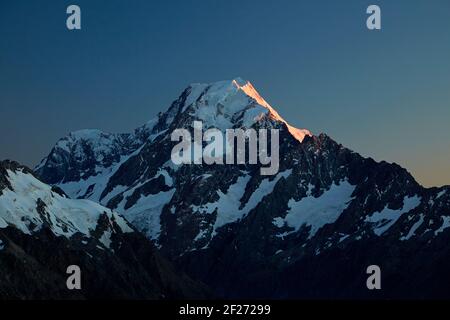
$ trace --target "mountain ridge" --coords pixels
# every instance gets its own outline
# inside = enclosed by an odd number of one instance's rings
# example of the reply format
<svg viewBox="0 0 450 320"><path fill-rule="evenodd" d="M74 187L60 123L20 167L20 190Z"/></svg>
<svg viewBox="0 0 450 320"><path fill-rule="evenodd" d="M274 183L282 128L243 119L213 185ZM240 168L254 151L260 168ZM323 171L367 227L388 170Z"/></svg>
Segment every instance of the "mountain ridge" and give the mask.
<svg viewBox="0 0 450 320"><path fill-rule="evenodd" d="M311 291L315 282L321 282L319 272L309 279L302 279L305 283L296 289L286 282L286 276L295 273L295 267L313 272L308 264L321 261L331 252L343 252L351 256L354 248L368 246L378 252L380 247L390 246L404 253L414 246L433 263L437 257L444 259L446 249L438 245L450 232L450 195L448 187L426 189L418 184L409 172L398 165L363 157L336 142L326 134L314 135L304 129L297 129L298 135L257 92L252 85L240 80L188 86L166 111L160 114L149 131L152 137L121 161L104 169L101 174L82 179L55 184L71 196L91 199L119 212L158 246L160 252L193 277L211 286L216 294L226 297L264 297L301 296ZM204 129L215 127L222 131L229 128L251 128L280 129L280 165L278 173L272 177L259 175L260 164L222 165L174 165L170 156L174 144L169 134L178 128L192 129L192 121L202 121ZM373 258L384 266L386 274L395 274L395 268L405 270L404 261L398 259L389 265L380 251ZM350 282L341 295L347 297L359 295L371 297L361 286L355 288L353 279L345 278ZM38 175L50 182L54 171L59 171L56 161L38 169ZM394 287L385 296L394 297L409 293L401 287ZM430 245L437 245L434 258L427 257L426 248ZM348 269L359 274L368 266L352 265ZM85 168L76 166L77 160L69 153L68 158L74 165L75 171L82 172ZM330 290L323 288L323 297L332 292L339 283L332 281ZM359 261L366 263L370 260L370 253L366 252ZM334 274L334 271L323 266L323 272ZM271 278L279 280L285 287L279 287ZM52 151L49 157L56 159L60 155ZM440 294L450 296L449 292L441 289ZM409 270L421 269L419 264ZM62 177L70 171L61 171ZM281 270L274 273L269 270Z"/></svg>

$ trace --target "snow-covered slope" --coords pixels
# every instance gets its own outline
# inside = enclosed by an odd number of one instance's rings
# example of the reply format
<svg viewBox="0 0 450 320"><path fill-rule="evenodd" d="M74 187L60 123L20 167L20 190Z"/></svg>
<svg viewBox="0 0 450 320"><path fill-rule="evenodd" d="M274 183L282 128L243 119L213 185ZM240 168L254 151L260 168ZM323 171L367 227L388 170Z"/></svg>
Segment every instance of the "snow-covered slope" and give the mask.
<svg viewBox="0 0 450 320"><path fill-rule="evenodd" d="M137 129L132 133L118 134L109 133L94 129L86 129L72 132L67 136L59 140L53 148L50 154L45 158L36 166L35 171L41 175L47 177L47 182L54 184L59 183L69 183L73 181L85 180L97 176L107 175L111 172L111 168L127 159L130 155L146 142L154 138L153 132L158 132L155 127L156 119L153 119Z"/></svg>
<svg viewBox="0 0 450 320"><path fill-rule="evenodd" d="M61 193L56 192L48 185L43 183L37 179L25 168L13 163L3 162L2 175L8 183L0 192L0 228L12 227L30 235L39 231L45 226L51 230L57 236L63 236L69 239L75 235L82 236L78 239L96 237L105 247L109 248L111 243L111 235L117 232L124 233L134 232L126 220L122 217L109 209L89 200L73 200Z"/></svg>

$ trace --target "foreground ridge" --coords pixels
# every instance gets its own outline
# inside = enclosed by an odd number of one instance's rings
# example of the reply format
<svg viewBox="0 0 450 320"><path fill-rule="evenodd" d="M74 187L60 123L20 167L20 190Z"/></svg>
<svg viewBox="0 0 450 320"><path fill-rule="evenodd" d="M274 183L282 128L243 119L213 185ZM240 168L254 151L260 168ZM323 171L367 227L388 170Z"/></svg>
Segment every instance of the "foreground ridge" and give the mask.
<svg viewBox="0 0 450 320"><path fill-rule="evenodd" d="M0 161L0 299L55 299L132 298L137 299L198 298L207 297L207 289L175 270L172 265L159 256L152 244L132 227L124 218L115 212L91 201L70 199L61 189L44 184L35 177L31 170L13 161ZM81 290L67 290L66 281L68 267L75 265L81 269Z"/></svg>

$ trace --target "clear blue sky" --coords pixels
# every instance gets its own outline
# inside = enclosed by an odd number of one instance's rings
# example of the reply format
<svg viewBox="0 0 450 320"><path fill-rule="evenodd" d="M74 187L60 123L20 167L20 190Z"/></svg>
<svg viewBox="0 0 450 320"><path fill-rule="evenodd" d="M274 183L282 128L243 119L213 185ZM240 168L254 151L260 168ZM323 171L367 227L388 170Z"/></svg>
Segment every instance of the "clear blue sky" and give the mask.
<svg viewBox="0 0 450 320"><path fill-rule="evenodd" d="M293 125L307 128L316 133L325 132L346 146L366 156L401 164L425 185L450 185L450 0L415 1L409 0L300 1L192 0L175 1L159 0L108 1L92 0L50 1L0 0L0 158L11 158L32 166L48 153L55 142L70 131L85 128L97 128L113 132L128 132L167 108L188 83L223 80L240 76L251 81L268 102ZM382 11L382 30L374 33L365 28L366 9L369 4L378 4ZM82 9L82 30L73 32L66 29L66 6L77 3Z"/></svg>

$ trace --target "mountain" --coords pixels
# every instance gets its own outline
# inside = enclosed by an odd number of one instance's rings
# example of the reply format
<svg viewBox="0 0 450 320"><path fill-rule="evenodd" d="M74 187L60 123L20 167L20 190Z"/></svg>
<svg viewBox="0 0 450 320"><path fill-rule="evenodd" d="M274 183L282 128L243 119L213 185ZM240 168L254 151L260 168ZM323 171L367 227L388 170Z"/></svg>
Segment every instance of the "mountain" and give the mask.
<svg viewBox="0 0 450 320"><path fill-rule="evenodd" d="M29 169L11 161L1 161L0 169L0 299L72 299L95 298L148 298L152 299L205 297L206 291L203 286L178 273L175 269L156 252L154 246L131 226L123 217L107 208L88 200L74 200L67 197L64 192L56 187L51 187L38 180ZM71 291L66 288L67 268L71 265L77 265L81 268L82 289Z"/></svg>
<svg viewBox="0 0 450 320"><path fill-rule="evenodd" d="M60 188L72 197L93 200L121 214L158 247L160 252L194 278L208 284L216 295L228 298L361 298L381 297L392 298L450 297L446 268L450 266L447 244L450 233L450 187L427 189L419 185L406 170L397 165L365 158L341 145L325 134L313 135L309 130L293 128L267 103L250 83L239 78L210 84L194 84L185 89L166 111L131 134L115 135L92 130L75 132L60 140L36 169L36 173L44 181ZM202 164L175 165L171 160L171 151L176 143L170 140L175 129L185 128L192 132L194 121L202 121L203 129L216 128L222 131L234 128L279 129L279 169L276 175L261 175L261 164L210 165ZM383 291L370 291L366 289L367 267L374 264L381 267L383 278Z"/></svg>

